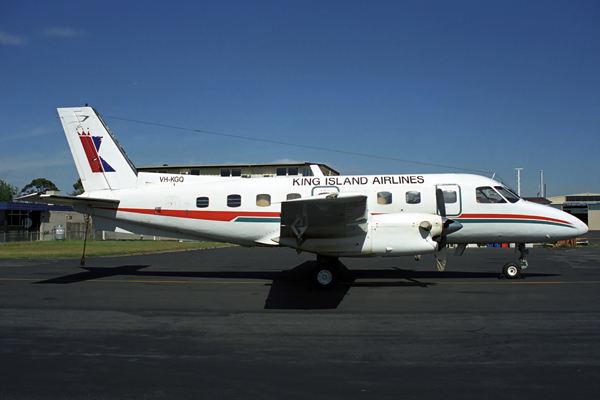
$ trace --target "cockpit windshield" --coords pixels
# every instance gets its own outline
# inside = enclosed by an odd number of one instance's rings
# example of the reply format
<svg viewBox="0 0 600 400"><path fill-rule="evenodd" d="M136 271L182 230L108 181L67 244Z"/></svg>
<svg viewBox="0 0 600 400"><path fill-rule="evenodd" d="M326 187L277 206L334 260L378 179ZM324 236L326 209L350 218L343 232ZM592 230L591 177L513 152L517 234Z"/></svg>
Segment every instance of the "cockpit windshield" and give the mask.
<svg viewBox="0 0 600 400"><path fill-rule="evenodd" d="M509 202L514 203L515 203L520 200L520 197L511 190L509 188L502 186L495 186L495 189L506 198Z"/></svg>
<svg viewBox="0 0 600 400"><path fill-rule="evenodd" d="M506 203L506 200L501 196L491 187L478 187L476 190L476 198L478 203Z"/></svg>

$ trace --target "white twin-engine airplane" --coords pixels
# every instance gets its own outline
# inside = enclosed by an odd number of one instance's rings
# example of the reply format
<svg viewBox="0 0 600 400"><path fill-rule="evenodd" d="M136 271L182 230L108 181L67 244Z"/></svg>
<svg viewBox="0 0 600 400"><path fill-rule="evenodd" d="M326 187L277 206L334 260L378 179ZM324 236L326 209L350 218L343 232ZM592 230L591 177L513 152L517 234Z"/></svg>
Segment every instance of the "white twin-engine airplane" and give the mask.
<svg viewBox="0 0 600 400"><path fill-rule="evenodd" d="M501 183L485 177L467 174L442 174L363 176L324 176L318 166L312 166L313 176L249 178L216 177L138 172L102 119L92 107L77 108L59 108L58 112L85 192L80 196L33 195L22 197L25 201L70 205L78 212L91 215L96 228L101 230L232 243L244 246L283 246L317 254L317 265L312 274L313 283L320 288L329 288L337 284L338 257L415 256L430 253L435 255L439 271L445 269L447 244L458 244L455 254L461 255L468 243L516 243L520 254L519 263L509 262L502 269L507 278L521 277L521 269L527 267L525 243L565 240L586 233L589 228L574 216L550 207L525 201Z"/></svg>

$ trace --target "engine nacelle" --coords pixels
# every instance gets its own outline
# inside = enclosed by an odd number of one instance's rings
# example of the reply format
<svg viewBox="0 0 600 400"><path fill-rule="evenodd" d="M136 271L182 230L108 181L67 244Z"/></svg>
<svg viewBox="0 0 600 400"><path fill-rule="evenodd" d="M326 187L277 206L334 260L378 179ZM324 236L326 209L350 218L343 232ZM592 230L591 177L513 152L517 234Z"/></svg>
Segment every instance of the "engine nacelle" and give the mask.
<svg viewBox="0 0 600 400"><path fill-rule="evenodd" d="M394 214L387 214L373 215L369 225L369 232L371 247L371 254L379 256L393 256L412 255L434 253L437 249L437 243L431 238L441 235L443 226L442 217L434 214L416 213L396 213Z"/></svg>

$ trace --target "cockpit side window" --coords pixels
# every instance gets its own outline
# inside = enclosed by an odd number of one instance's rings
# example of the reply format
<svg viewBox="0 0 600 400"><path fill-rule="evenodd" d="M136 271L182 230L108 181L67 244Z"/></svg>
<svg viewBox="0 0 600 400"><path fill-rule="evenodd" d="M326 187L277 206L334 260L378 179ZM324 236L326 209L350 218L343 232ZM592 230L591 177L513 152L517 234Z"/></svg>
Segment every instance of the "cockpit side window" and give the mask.
<svg viewBox="0 0 600 400"><path fill-rule="evenodd" d="M476 190L476 198L478 203L506 203L506 200L501 196L491 187L477 187Z"/></svg>
<svg viewBox="0 0 600 400"><path fill-rule="evenodd" d="M501 186L495 186L495 189L502 195L511 203L515 203L520 200L520 197L511 190L505 187Z"/></svg>

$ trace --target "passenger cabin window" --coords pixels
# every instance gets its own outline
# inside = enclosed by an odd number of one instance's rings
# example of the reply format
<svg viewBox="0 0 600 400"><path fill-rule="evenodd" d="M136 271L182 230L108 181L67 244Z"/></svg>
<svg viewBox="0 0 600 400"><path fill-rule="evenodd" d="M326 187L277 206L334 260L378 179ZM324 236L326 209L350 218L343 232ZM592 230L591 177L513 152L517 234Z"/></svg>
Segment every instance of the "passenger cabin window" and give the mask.
<svg viewBox="0 0 600 400"><path fill-rule="evenodd" d="M209 206L209 198L207 197L198 197L196 201L196 206L199 208L205 208Z"/></svg>
<svg viewBox="0 0 600 400"><path fill-rule="evenodd" d="M502 195L511 203L515 203L520 200L520 197L508 188L501 186L495 186L495 189Z"/></svg>
<svg viewBox="0 0 600 400"><path fill-rule="evenodd" d="M377 195L377 203L382 205L391 204L392 202L392 193L390 192L378 192Z"/></svg>
<svg viewBox="0 0 600 400"><path fill-rule="evenodd" d="M291 194L287 194L286 200L290 200L297 199L301 198L301 195L298 193L289 193Z"/></svg>
<svg viewBox="0 0 600 400"><path fill-rule="evenodd" d="M292 167L288 168L288 172L287 170L289 176L298 175L298 171L299 171L298 167Z"/></svg>
<svg viewBox="0 0 600 400"><path fill-rule="evenodd" d="M406 203L409 204L419 204L421 201L421 197L420 192L416 191L408 191L410 192L406 192Z"/></svg>
<svg viewBox="0 0 600 400"><path fill-rule="evenodd" d="M450 204L458 202L457 201L457 192L456 192L452 190L447 190L449 191L443 191L444 202L447 204Z"/></svg>
<svg viewBox="0 0 600 400"><path fill-rule="evenodd" d="M277 169L276 167L276 175L279 176L286 176L287 174L287 169L282 167L278 167Z"/></svg>
<svg viewBox="0 0 600 400"><path fill-rule="evenodd" d="M256 197L256 205L260 207L267 207L271 205L271 196L268 194L258 194Z"/></svg>
<svg viewBox="0 0 600 400"><path fill-rule="evenodd" d="M241 195L233 194L235 195L228 195L227 198L227 206L230 207L240 207L241 205Z"/></svg>
<svg viewBox="0 0 600 400"><path fill-rule="evenodd" d="M477 187L476 190L476 198L478 203L506 203L506 200L501 196L491 187Z"/></svg>
<svg viewBox="0 0 600 400"><path fill-rule="evenodd" d="M229 169L221 169L220 174L221 177L227 177L231 176L231 170Z"/></svg>

